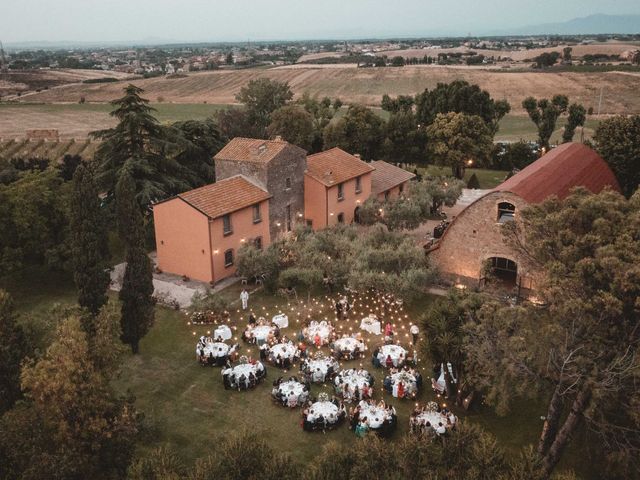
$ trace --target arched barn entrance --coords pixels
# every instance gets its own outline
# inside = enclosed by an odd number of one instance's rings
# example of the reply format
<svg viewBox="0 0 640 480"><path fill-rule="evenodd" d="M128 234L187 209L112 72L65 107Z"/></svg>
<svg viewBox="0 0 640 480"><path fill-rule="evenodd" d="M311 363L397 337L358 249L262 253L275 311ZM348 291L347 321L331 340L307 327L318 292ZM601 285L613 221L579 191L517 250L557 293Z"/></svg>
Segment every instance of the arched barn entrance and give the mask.
<svg viewBox="0 0 640 480"><path fill-rule="evenodd" d="M516 262L506 258L500 257L492 257L487 260L487 265L489 268L488 276L497 283L504 287L511 287L516 286L518 278L518 270Z"/></svg>

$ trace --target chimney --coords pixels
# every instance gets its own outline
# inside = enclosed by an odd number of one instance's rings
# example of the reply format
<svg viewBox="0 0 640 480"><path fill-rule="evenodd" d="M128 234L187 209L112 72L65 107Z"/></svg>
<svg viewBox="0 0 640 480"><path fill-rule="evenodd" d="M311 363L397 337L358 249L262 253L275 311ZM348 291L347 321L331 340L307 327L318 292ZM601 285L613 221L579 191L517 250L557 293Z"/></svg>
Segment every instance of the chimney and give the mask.
<svg viewBox="0 0 640 480"><path fill-rule="evenodd" d="M281 136L280 135L276 135L274 141L278 142L282 142L283 141Z"/></svg>
<svg viewBox="0 0 640 480"><path fill-rule="evenodd" d="M355 156L353 157L359 158L357 159L361 159L361 154L357 153L353 155Z"/></svg>

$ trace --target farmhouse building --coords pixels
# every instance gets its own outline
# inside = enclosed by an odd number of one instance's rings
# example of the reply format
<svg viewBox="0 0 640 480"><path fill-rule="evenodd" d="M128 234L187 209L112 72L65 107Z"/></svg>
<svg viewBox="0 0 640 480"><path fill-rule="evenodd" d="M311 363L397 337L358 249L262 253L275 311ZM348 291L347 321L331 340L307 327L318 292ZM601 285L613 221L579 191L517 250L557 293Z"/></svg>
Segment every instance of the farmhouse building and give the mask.
<svg viewBox="0 0 640 480"><path fill-rule="evenodd" d="M154 205L158 268L162 271L214 283L234 274L237 250L244 244L253 243L259 248L268 245L280 235L290 232L297 223L308 225L317 230L333 225L357 221L359 208L372 194L372 188L383 198L395 198L403 192L405 185L414 175L384 162L367 163L337 147L308 157L304 150L278 138L271 140L234 138L215 157L216 183L186 192Z"/></svg>
<svg viewBox="0 0 640 480"><path fill-rule="evenodd" d="M260 248L270 243L269 220L270 216L269 201L271 195L264 189L240 174L209 185L180 194L170 199L155 204L153 208L157 251L158 267L164 271L181 275L206 282L217 282L235 273L236 269L235 264L237 248L250 241Z"/></svg>
<svg viewBox="0 0 640 480"><path fill-rule="evenodd" d="M233 138L214 158L216 179L221 180L241 174L271 194L270 208L268 220L271 238L276 238L280 233L291 231L294 227L296 222L303 220L304 206L304 179L307 166L306 151L283 140L278 137L274 140L265 140L242 138Z"/></svg>
<svg viewBox="0 0 640 480"><path fill-rule="evenodd" d="M595 193L607 188L620 190L614 175L602 158L594 151L583 144L569 143L557 147L468 206L454 219L436 245L429 251L429 255L444 276L457 284L478 285L482 279L484 266L490 266L497 277L505 283L523 289L535 290L540 273L530 266L504 241L501 229L506 222L519 221L519 212L530 205L539 203L552 196L562 199L568 196L572 188L582 186Z"/></svg>
<svg viewBox="0 0 640 480"><path fill-rule="evenodd" d="M371 193L371 177L374 169L371 165L348 153L338 148L333 148L326 151L307 157L307 171L304 178L305 216L308 225L315 229L320 229L340 223L351 223L358 218L358 211L362 203L368 199Z"/></svg>
<svg viewBox="0 0 640 480"><path fill-rule="evenodd" d="M415 174L403 169L382 161L373 161L370 165L376 169L372 173L371 183L372 195L380 201L386 201L396 199L405 192L408 182L414 178Z"/></svg>

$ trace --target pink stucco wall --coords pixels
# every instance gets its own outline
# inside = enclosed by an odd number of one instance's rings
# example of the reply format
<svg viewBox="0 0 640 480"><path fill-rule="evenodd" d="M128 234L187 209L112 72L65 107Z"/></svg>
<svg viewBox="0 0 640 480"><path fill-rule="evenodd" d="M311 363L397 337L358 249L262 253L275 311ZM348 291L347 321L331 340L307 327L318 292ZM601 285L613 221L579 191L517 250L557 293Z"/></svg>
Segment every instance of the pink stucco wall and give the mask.
<svg viewBox="0 0 640 480"><path fill-rule="evenodd" d="M185 275L191 278L207 282L213 280L210 249L208 217L203 214L179 198L175 198L153 206L158 267L163 271L180 275Z"/></svg>
<svg viewBox="0 0 640 480"><path fill-rule="evenodd" d="M344 187L343 192L344 200L338 201L338 186L334 185L328 188L328 202L329 226L338 224L338 213L344 213L344 223L348 224L353 222L355 209L367 200L371 194L371 174L368 173L361 176L361 192L357 194L355 190L356 182L355 178L344 182Z"/></svg>
<svg viewBox="0 0 640 480"><path fill-rule="evenodd" d="M389 194L389 200L396 199L400 196L400 185L399 185L388 190ZM381 201L385 201L385 192L380 192L377 197L377 200ZM406 194L408 186L407 187L407 182L403 182L401 185L403 185L403 194Z"/></svg>
<svg viewBox="0 0 640 480"><path fill-rule="evenodd" d="M223 230L223 222L222 218L217 218L210 222L211 242L211 250L212 259L214 283L219 281L236 273L237 255L238 249L245 243L251 241L257 237L261 236L264 249L270 244L269 223L269 201L267 200L260 203L261 215L262 221L258 223L253 223L253 211L252 207L245 208L231 213L231 222L233 233L229 235L225 236ZM232 249L234 254L234 264L228 267L225 266L224 252L229 249Z"/></svg>
<svg viewBox="0 0 640 480"><path fill-rule="evenodd" d="M314 229L319 229L327 227L327 212L326 191L326 187L321 183L310 176L305 174L304 181L304 193L305 213L304 211L305 220L310 220Z"/></svg>

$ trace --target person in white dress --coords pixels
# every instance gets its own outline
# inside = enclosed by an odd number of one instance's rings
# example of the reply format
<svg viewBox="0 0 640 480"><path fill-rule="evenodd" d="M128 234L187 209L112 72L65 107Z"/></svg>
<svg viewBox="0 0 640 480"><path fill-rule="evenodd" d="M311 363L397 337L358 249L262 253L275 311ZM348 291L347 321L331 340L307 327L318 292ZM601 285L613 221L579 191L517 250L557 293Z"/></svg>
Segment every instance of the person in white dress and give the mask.
<svg viewBox="0 0 640 480"><path fill-rule="evenodd" d="M245 310L248 308L249 293L245 290L247 289L243 289L240 295L240 297L242 304L242 309Z"/></svg>
<svg viewBox="0 0 640 480"><path fill-rule="evenodd" d="M413 345L417 345L416 344L418 340L419 331L419 327L415 324L411 324L410 331L410 332L412 336Z"/></svg>

